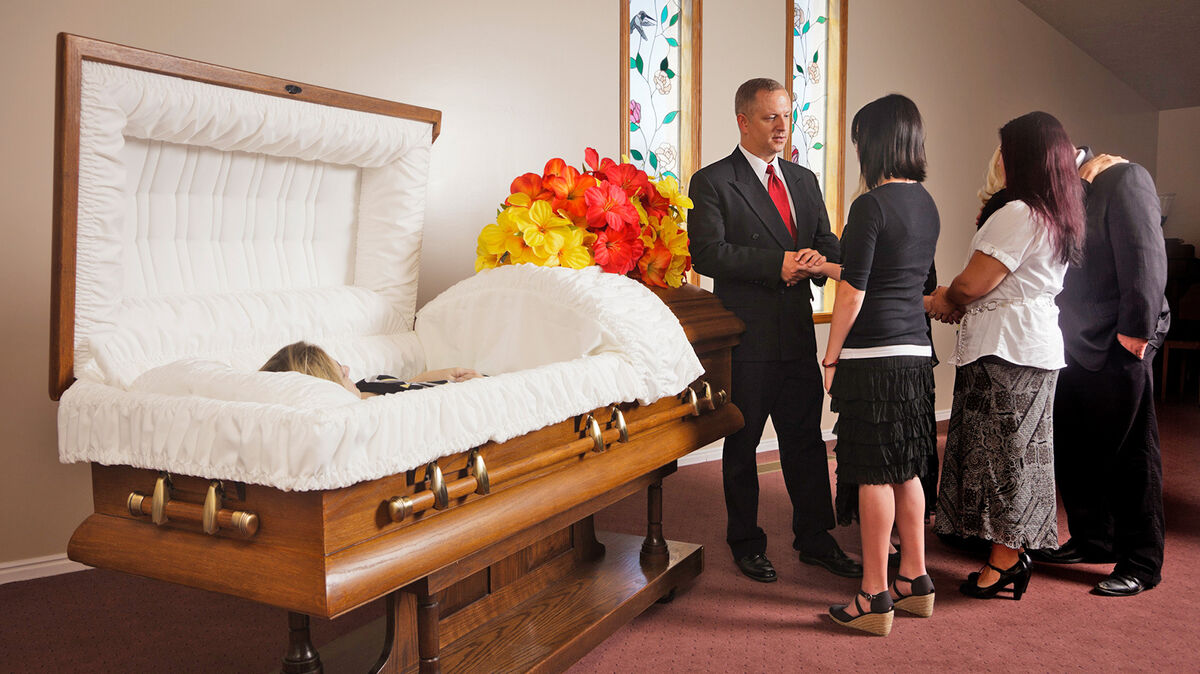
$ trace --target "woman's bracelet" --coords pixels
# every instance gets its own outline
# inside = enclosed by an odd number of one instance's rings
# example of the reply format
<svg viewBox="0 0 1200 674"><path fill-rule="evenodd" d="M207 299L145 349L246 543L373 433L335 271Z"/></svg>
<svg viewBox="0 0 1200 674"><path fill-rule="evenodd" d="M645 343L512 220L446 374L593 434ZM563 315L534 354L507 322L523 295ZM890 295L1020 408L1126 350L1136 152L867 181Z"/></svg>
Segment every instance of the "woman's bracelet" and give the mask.
<svg viewBox="0 0 1200 674"><path fill-rule="evenodd" d="M821 362L822 367L827 369L829 368L833 368L837 366L839 362L837 359L829 363Z"/></svg>

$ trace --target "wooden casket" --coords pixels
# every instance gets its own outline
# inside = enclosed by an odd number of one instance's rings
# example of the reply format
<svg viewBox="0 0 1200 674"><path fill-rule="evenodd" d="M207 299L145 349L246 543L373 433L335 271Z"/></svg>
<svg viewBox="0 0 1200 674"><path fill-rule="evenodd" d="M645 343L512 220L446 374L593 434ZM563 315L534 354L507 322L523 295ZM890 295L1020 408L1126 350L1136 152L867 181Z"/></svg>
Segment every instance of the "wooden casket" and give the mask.
<svg viewBox="0 0 1200 674"><path fill-rule="evenodd" d="M663 540L660 485L680 457L741 427L741 414L728 401L730 353L743 326L712 295L694 287L652 292L628 279L598 272L515 266L480 273L414 310L428 161L441 119L437 111L310 86L69 35L59 35L51 395L59 400L59 458L92 464L95 512L74 532L67 554L79 562L242 597L288 609L290 634L284 672L322 672L322 661L308 640L308 616L335 617L387 596L386 630L363 662L373 671L560 670L655 601L688 584L703 568L700 546ZM428 368L467 365L490 377L362 401L334 384L303 375L255 371L274 349L301 338L320 344L361 376L384 372L404 377ZM595 533L592 514L639 490L648 493L646 537Z"/></svg>

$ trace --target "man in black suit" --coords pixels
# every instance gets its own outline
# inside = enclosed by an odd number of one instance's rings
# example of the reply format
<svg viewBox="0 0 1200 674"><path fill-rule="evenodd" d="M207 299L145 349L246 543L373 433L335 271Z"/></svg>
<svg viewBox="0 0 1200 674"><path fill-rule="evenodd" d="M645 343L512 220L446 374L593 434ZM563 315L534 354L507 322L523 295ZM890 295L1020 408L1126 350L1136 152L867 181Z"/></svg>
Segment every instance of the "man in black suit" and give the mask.
<svg viewBox="0 0 1200 674"><path fill-rule="evenodd" d="M1160 227L1160 208L1152 178L1142 166L1103 155L1085 163L1080 171L1087 185L1087 212L1084 263L1068 271L1058 302L1068 364L1059 374L1054 410L1056 478L1067 516L1071 539L1056 551L1042 551L1036 558L1053 563L1116 563L1112 573L1095 586L1093 593L1110 596L1132 596L1160 583L1164 544L1161 459L1154 403L1151 364L1171 322L1165 298L1166 254Z"/></svg>
<svg viewBox="0 0 1200 674"><path fill-rule="evenodd" d="M824 394L817 362L809 280L824 283L823 269L840 259L840 245L832 230L815 175L804 167L777 158L787 141L792 102L784 87L770 79L754 79L740 86L734 100L741 140L730 156L698 171L691 179L690 195L695 205L689 216L690 250L696 270L714 279L714 292L747 326L740 343L733 351L731 399L744 414L745 427L725 440L723 452L723 480L728 517L727 540L740 571L761 583L777 580L775 570L766 556L766 534L757 524L759 490L755 454L767 417L771 418L778 434L780 463L793 510L794 545L803 561L847 577L861 577L862 566L844 554L828 531L835 526L825 446L819 427Z"/></svg>

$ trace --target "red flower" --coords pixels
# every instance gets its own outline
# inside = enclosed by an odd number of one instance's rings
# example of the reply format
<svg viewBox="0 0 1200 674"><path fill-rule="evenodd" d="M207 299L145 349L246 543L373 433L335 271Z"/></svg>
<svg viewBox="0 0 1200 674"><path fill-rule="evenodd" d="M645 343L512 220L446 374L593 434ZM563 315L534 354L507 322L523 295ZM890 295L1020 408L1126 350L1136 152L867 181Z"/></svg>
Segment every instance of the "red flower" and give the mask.
<svg viewBox="0 0 1200 674"><path fill-rule="evenodd" d="M648 190L644 194L642 198L642 204L648 217L662 218L670 214L671 200L663 196L658 191L653 185L648 183Z"/></svg>
<svg viewBox="0 0 1200 674"><path fill-rule="evenodd" d="M538 200L550 200L553 194L544 187L542 177L534 173L526 173L513 180L510 189L510 196L505 205L519 205L528 206L528 203L513 204L512 196L519 194L524 194L528 196L530 202Z"/></svg>
<svg viewBox="0 0 1200 674"><path fill-rule="evenodd" d="M638 261L638 266L642 281L646 284L665 288L669 287L666 281L666 276L670 268L672 260L672 255L670 250L660 242L656 242L650 249L645 251Z"/></svg>
<svg viewBox="0 0 1200 674"><path fill-rule="evenodd" d="M585 193L586 217L588 226L594 229L608 228L608 230L619 233L627 229L633 232L632 236L637 236L641 229L637 225L639 216L635 207L630 203L626 194L619 186L608 183L601 183L587 189Z"/></svg>
<svg viewBox="0 0 1200 674"><path fill-rule="evenodd" d="M616 166L615 162L609 158L600 159L596 150L592 148L586 148L585 153L585 165L591 169L598 179L604 179L604 173L609 167Z"/></svg>
<svg viewBox="0 0 1200 674"><path fill-rule="evenodd" d="M587 191L597 185L593 177L586 175L582 175L573 167L564 164L553 166L559 172L554 174L548 173L543 185L553 193L552 206L555 212L564 211L576 226L586 226L588 207L585 197ZM551 168L551 164L547 164L547 172ZM562 160L551 160L551 162L562 162Z"/></svg>
<svg viewBox="0 0 1200 674"><path fill-rule="evenodd" d="M644 250L644 245L640 237L638 228L627 227L619 231L611 229L600 230L593 245L593 254L596 262L604 272L620 274L625 274L635 267Z"/></svg>
<svg viewBox="0 0 1200 674"><path fill-rule="evenodd" d="M647 194L651 188L647 174L631 164L613 164L604 169L604 174L608 181L620 186L629 198Z"/></svg>

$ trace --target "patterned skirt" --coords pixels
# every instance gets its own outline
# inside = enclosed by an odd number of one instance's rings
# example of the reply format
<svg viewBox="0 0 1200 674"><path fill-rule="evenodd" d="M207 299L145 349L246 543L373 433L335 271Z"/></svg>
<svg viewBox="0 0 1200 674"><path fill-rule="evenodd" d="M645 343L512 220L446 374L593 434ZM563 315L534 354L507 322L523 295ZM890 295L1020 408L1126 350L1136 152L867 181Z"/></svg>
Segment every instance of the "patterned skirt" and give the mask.
<svg viewBox="0 0 1200 674"><path fill-rule="evenodd" d="M938 496L935 532L980 537L1011 548L1058 548L1056 513L1052 415L1058 371L1015 365L992 356L957 368L952 410Z"/></svg>
<svg viewBox="0 0 1200 674"><path fill-rule="evenodd" d="M931 465L936 466L936 428L933 410L933 381L932 358L913 356L892 357L841 360L831 390L831 409L840 415L835 427L837 468L836 509L839 523L847 525L857 516L859 484L897 484L925 475Z"/></svg>

